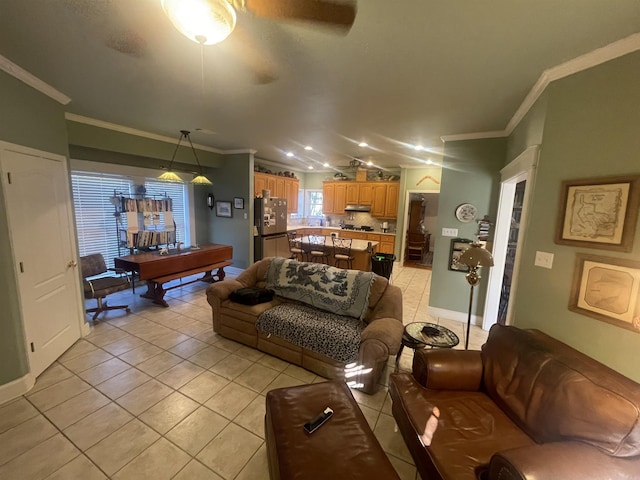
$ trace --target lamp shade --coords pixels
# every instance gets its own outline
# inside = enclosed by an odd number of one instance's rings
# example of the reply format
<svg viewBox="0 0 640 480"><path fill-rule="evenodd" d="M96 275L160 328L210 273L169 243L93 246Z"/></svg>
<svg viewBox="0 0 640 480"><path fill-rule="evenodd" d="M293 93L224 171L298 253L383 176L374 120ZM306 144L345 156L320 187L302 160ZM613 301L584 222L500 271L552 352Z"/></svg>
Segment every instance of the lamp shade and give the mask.
<svg viewBox="0 0 640 480"><path fill-rule="evenodd" d="M176 28L185 36L195 42L204 45L211 45L224 41L236 26L236 12L227 0L162 0L162 6L166 14Z"/></svg>
<svg viewBox="0 0 640 480"><path fill-rule="evenodd" d="M484 248L478 243L473 242L467 250L466 249L458 259L458 263L466 265L470 267L489 267L494 265L493 257L489 251Z"/></svg>

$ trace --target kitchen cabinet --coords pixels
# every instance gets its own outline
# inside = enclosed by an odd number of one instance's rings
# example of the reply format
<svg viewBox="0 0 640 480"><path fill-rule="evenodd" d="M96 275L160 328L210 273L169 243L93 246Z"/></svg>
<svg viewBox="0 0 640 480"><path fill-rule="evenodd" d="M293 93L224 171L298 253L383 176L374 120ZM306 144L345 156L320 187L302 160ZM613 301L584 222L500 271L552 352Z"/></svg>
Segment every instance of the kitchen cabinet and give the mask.
<svg viewBox="0 0 640 480"><path fill-rule="evenodd" d="M357 182L347 181L331 182L323 182L323 213L328 214L344 214L344 207L347 205L364 205L371 206L371 216L382 218L396 218L398 205L399 182Z"/></svg>
<svg viewBox="0 0 640 480"><path fill-rule="evenodd" d="M357 205L372 205L373 201L373 184L369 182L370 183L358 183L358 200Z"/></svg>
<svg viewBox="0 0 640 480"><path fill-rule="evenodd" d="M287 199L287 213L296 213L298 210L298 202L299 180L294 178L280 176L257 172L254 172L254 197L262 196L262 191L266 189L270 191L270 195L274 197Z"/></svg>
<svg viewBox="0 0 640 480"><path fill-rule="evenodd" d="M359 184L351 182L348 184L346 184L346 204L351 205L355 205L359 204Z"/></svg>
<svg viewBox="0 0 640 480"><path fill-rule="evenodd" d="M333 213L343 215L347 204L347 184L344 182L335 184L334 199L334 208Z"/></svg>
<svg viewBox="0 0 640 480"><path fill-rule="evenodd" d="M372 196L373 196L371 208L371 215L374 217L385 217L386 196L387 197L388 184L384 183L380 183L372 186Z"/></svg>
<svg viewBox="0 0 640 480"><path fill-rule="evenodd" d="M398 209L399 185L398 183L389 183L387 189L385 207L385 218L396 218Z"/></svg>
<svg viewBox="0 0 640 480"><path fill-rule="evenodd" d="M393 254L395 250L395 237L388 235L382 235L380 243L379 243L377 251L381 253Z"/></svg>
<svg viewBox="0 0 640 480"><path fill-rule="evenodd" d="M335 192L335 183L329 182L323 182L323 214L334 214L335 212L334 204Z"/></svg>

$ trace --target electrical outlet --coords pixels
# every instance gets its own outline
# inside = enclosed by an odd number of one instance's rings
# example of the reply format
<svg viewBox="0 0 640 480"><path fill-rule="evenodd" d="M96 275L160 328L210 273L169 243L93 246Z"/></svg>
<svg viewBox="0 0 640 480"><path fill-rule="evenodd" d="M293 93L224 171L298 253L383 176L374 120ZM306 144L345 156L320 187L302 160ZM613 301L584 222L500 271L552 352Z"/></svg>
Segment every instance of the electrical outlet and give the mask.
<svg viewBox="0 0 640 480"><path fill-rule="evenodd" d="M546 252L536 251L535 260L533 265L538 266L545 268L551 269L553 264L554 254Z"/></svg>
<svg viewBox="0 0 640 480"><path fill-rule="evenodd" d="M246 213L244 213L244 219L246 220L248 218L248 214Z"/></svg>
<svg viewBox="0 0 640 480"><path fill-rule="evenodd" d="M447 237L457 237L458 235L458 229L454 228L443 228L442 231L442 236Z"/></svg>

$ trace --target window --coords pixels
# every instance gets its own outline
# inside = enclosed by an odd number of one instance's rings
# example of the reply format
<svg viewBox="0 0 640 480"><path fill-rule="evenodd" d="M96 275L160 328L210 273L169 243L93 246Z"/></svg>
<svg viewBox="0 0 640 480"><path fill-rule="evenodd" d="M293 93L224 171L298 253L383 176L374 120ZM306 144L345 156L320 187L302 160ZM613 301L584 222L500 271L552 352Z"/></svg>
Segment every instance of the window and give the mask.
<svg viewBox="0 0 640 480"><path fill-rule="evenodd" d="M323 216L322 207L323 198L323 194L322 190L306 190L305 213L306 217L312 217L319 218Z"/></svg>
<svg viewBox="0 0 640 480"><path fill-rule="evenodd" d="M185 184L162 182L144 178L134 179L125 176L87 172L73 171L71 176L74 206L78 237L79 254L83 256L94 253L103 253L107 267L113 267L113 258L131 253L126 247L118 247L118 225L122 230L127 228L125 215L118 219L114 214L116 209L110 201L114 194L127 196L135 193L135 186L144 183L146 191L145 196L160 198L165 195L172 199L173 219L176 225L176 239L186 244L190 243L188 224L188 204ZM122 222L119 226L118 221Z"/></svg>
<svg viewBox="0 0 640 480"><path fill-rule="evenodd" d="M133 186L133 182L129 179L124 177L78 172L71 172L72 188L77 231L79 252L81 256L97 253L103 253L107 267L113 267L113 258L120 256L118 246L116 218L114 215L115 209L110 199L117 192L128 196ZM122 228L127 228L124 224Z"/></svg>

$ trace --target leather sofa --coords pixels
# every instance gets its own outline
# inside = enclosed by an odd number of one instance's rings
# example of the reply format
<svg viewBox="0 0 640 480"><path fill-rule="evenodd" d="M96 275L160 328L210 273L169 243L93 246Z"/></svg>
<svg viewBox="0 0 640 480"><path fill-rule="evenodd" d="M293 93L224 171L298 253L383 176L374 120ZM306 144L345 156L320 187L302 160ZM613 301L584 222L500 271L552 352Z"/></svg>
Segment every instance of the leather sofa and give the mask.
<svg viewBox="0 0 640 480"><path fill-rule="evenodd" d="M390 376L390 389L393 415L422 477L432 480L441 479L543 480L640 479L640 385L568 346L536 330L522 330L515 327L495 325L481 351L470 351L437 349L416 351L412 373L397 373ZM423 447L419 440L433 404L440 409L440 419L430 447Z"/></svg>
<svg viewBox="0 0 640 480"><path fill-rule="evenodd" d="M302 367L328 379L345 379L345 370L346 364L309 349L300 347L275 335L267 335L256 330L256 321L261 313L283 303L292 301L276 295L272 301L255 305L245 305L231 301L228 296L236 289L248 287L264 287L266 274L272 258L265 258L250 266L235 279L228 279L210 285L207 289L207 299L212 308L213 328L216 333ZM376 274L370 290L367 311L363 319L366 326L360 335L360 341L358 350L357 367L361 373L348 378L357 385L364 393L373 393L377 390L390 355L395 355L399 350L404 329L402 321L402 296L400 288L390 284L386 278Z"/></svg>

